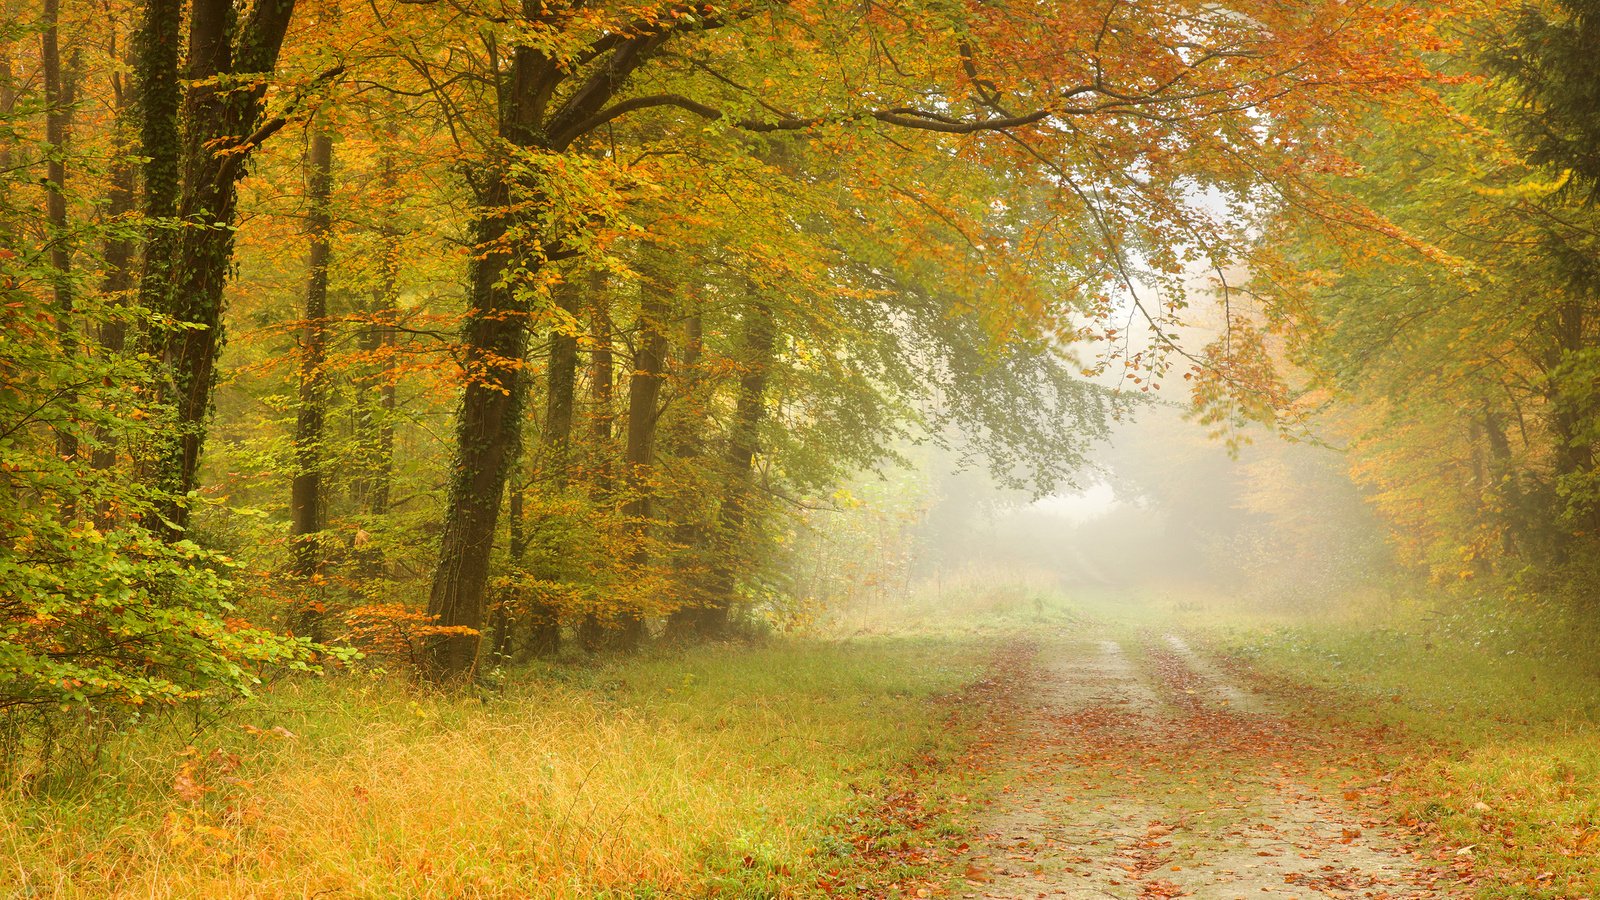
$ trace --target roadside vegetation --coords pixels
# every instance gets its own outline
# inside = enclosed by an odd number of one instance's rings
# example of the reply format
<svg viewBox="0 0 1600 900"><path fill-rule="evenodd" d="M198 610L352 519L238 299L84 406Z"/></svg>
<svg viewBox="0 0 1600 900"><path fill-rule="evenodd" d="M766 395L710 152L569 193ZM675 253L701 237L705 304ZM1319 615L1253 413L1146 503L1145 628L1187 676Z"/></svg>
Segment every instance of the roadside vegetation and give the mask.
<svg viewBox="0 0 1600 900"><path fill-rule="evenodd" d="M970 737L960 709L942 701L985 671L987 644L946 639L877 637L856 641L777 640L757 648L723 646L588 665L557 663L515 676L500 689L469 697L425 692L388 675L286 679L234 709L179 717L75 746L94 765L0 797L0 895L69 897L486 897L813 896L878 864L869 852L880 832L906 827L880 809L926 769L918 790L937 791L934 769Z"/></svg>
<svg viewBox="0 0 1600 900"><path fill-rule="evenodd" d="M1412 584L1346 597L1316 613L1261 613L1217 599L1176 609L1170 600L1160 602L1239 664L1254 686L1287 698L1319 693L1323 702L1309 704L1327 719L1382 729L1390 770L1378 775L1391 791L1391 811L1401 822L1423 828L1454 853L1472 857L1486 877L1480 884L1480 896L1562 898L1600 895L1600 657L1596 653L1596 632L1571 605L1552 603L1502 586L1482 585L1470 592Z"/></svg>

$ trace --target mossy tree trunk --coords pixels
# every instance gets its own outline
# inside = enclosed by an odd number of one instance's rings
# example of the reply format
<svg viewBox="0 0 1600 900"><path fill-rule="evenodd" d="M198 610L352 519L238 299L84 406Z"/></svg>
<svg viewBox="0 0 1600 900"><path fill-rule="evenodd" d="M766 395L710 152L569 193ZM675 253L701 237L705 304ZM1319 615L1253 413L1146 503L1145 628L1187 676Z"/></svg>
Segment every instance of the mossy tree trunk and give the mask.
<svg viewBox="0 0 1600 900"><path fill-rule="evenodd" d="M152 462L156 483L163 495L152 526L172 540L184 536L190 513L188 494L195 488L215 380L215 363L223 345L223 291L233 253L238 182L254 149L286 123L282 117L263 122L267 76L274 72L296 0L257 0L241 23L232 0L194 0L190 9L187 78L178 151L181 180L175 215L186 225L164 240L152 241L145 272L152 309L168 316L173 324L154 333L152 344L161 366L160 397L172 409L172 424ZM151 68L156 98L146 97L146 116L167 114L165 57ZM169 162L171 132L166 121L151 123L163 167Z"/></svg>
<svg viewBox="0 0 1600 900"><path fill-rule="evenodd" d="M304 324L301 333L297 416L293 440L295 467L290 500L290 574L308 591L301 624L306 632L320 639L320 618L313 598L319 589L316 584L324 563L320 537L326 521L323 484L325 428L328 397L326 368L328 309L328 278L331 253L332 223L330 204L332 185L333 136L326 129L317 128L312 135L307 161L309 173L307 225L310 242Z"/></svg>
<svg viewBox="0 0 1600 900"><path fill-rule="evenodd" d="M522 410L528 387L521 373L527 348L527 305L506 277L514 260L519 282L530 285L548 263L569 255L561 246L561 236L542 233L538 210L542 207L536 186L510 182L511 161L522 151L565 152L573 142L608 123L616 113L605 112L630 78L684 24L674 19L600 36L584 55L578 72L569 58L552 56L533 46L517 46L498 88L497 152L500 158L473 176L477 212L463 353L468 375L458 416L456 457L447 497L446 521L430 592L429 611L440 627L454 629L429 641L426 670L435 681L457 681L472 675L485 611L491 547L511 461L521 441ZM520 17L528 22L542 21L551 14L550 4L536 0L521 0ZM573 87L556 103L558 89L571 79ZM513 221L513 200L522 217Z"/></svg>
<svg viewBox="0 0 1600 900"><path fill-rule="evenodd" d="M168 315L174 324L154 334L154 350L162 366L162 400L171 405L173 424L154 461L155 481L163 494L155 526L169 538L182 538L189 522L189 492L195 488L216 376L216 358L222 350L222 291L234 253L234 221L238 200L237 186L253 151L287 122L283 119L261 120L267 93L266 77L274 72L294 8L294 0L257 0L241 23L231 0L194 0L189 11L189 83L184 100L179 156L178 218L185 224L166 247L151 246L162 257L146 256L146 278L155 277L155 311Z"/></svg>
<svg viewBox="0 0 1600 900"><path fill-rule="evenodd" d="M72 268L73 242L68 218L66 161L71 133L74 98L73 73L64 70L60 44L60 0L43 0L40 43L46 111L46 141L49 147L44 185L46 216L48 225L51 267L54 271L54 285L56 326L62 354L69 359L79 354L79 326L76 319ZM56 428L56 453L63 461L77 459L80 444L76 422L62 421ZM70 497L63 497L62 515L69 519L76 515L77 502ZM76 406L75 397L63 398L67 409Z"/></svg>
<svg viewBox="0 0 1600 900"><path fill-rule="evenodd" d="M506 239L510 226L510 187L502 170L489 175L476 198L481 213L475 227L469 315L463 342L467 378L456 426L456 457L447 494L446 516L439 558L431 586L428 612L441 627L463 630L437 635L428 644L428 672L437 681L468 677L474 669L485 610L491 551L502 497L521 439L521 419L528 386L521 367L527 351L526 306L504 277L513 255Z"/></svg>
<svg viewBox="0 0 1600 900"><path fill-rule="evenodd" d="M138 166L133 158L138 152L134 118L138 107L137 83L126 85L120 72L112 71L111 84L114 107L115 159L111 168L106 204L106 217L119 222L134 211L138 197ZM122 230L113 230L106 239L103 252L105 269L101 290L119 308L125 305L135 286L134 241ZM122 355L128 348L128 329L126 319L114 312L99 323L97 337L100 346L110 359ZM91 468L105 470L117 465L118 449L112 445L112 428L97 427L90 459ZM101 526L110 526L113 513L109 501L102 500L96 511L96 517ZM130 49L127 60L131 69L139 64L137 53ZM114 32L111 39L114 55L116 36Z"/></svg>

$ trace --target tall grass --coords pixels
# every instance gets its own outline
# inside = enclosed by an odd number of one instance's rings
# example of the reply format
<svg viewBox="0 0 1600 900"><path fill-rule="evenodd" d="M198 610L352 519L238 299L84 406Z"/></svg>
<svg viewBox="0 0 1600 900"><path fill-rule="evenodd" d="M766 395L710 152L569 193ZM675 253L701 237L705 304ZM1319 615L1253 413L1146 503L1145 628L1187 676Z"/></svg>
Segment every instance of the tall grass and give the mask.
<svg viewBox="0 0 1600 900"><path fill-rule="evenodd" d="M198 734L184 734L177 722L117 737L96 774L31 795L14 791L0 799L0 895L51 897L391 897L552 898L664 896L779 896L797 889L831 830L900 761L957 736L946 732L934 697L974 678L980 667L977 648L940 641L878 639L851 643L795 642L751 650L718 649L583 668L555 667L515 680L501 694L472 698L423 694L396 679L353 676L284 682Z"/></svg>

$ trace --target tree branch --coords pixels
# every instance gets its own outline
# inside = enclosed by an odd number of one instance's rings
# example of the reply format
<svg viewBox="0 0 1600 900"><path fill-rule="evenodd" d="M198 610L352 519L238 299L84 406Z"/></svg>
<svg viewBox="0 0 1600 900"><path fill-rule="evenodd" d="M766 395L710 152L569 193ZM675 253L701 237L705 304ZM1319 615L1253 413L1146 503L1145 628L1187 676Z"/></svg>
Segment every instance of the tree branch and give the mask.
<svg viewBox="0 0 1600 900"><path fill-rule="evenodd" d="M823 125L871 119L899 127L950 134L969 134L986 131L1001 131L1036 123L1053 115L1054 111L1046 109L1020 115L962 120L923 110L902 107L892 109L856 112L833 117L782 117L772 120L744 119L731 121L736 129L758 133L770 133L804 130ZM572 124L551 136L552 144L565 146L585 134L628 113L648 108L675 107L714 122L728 118L723 111L678 94L656 94L630 98L612 105L583 120Z"/></svg>

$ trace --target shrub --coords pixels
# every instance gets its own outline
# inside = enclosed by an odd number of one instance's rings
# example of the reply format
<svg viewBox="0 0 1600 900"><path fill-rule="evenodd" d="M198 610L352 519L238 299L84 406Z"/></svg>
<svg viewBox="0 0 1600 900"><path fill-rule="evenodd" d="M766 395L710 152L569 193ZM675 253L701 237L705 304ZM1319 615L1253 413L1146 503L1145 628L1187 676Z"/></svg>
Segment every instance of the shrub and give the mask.
<svg viewBox="0 0 1600 900"><path fill-rule="evenodd" d="M259 681L259 667L269 663L308 669L313 648L307 640L284 637L229 618L227 561L184 541L170 546L137 527L101 533L92 523L80 522L46 539L31 533L0 549L0 708L85 705L172 703L222 692L243 693Z"/></svg>

